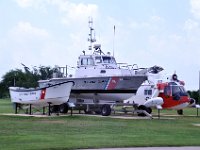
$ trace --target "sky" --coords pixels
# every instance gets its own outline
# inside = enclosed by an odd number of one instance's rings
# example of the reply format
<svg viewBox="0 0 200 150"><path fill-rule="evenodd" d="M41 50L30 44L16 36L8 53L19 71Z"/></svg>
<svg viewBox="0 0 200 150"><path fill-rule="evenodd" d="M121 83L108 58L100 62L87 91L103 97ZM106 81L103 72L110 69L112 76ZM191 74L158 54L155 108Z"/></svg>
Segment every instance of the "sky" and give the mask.
<svg viewBox="0 0 200 150"><path fill-rule="evenodd" d="M22 69L22 63L31 68L34 66L49 66L54 67L55 65L62 66L76 66L79 55L85 50L87 51L89 43L87 41L89 31L88 24L89 17L93 17L93 24L97 41L101 43L102 49L105 53L114 51L115 57L118 63L136 64L142 68L147 68L155 65L162 66L167 74L177 73L180 80L184 80L186 84L186 90L199 90L200 54L200 0L0 0L0 77L10 70L15 68ZM115 25L115 37L113 29Z"/></svg>

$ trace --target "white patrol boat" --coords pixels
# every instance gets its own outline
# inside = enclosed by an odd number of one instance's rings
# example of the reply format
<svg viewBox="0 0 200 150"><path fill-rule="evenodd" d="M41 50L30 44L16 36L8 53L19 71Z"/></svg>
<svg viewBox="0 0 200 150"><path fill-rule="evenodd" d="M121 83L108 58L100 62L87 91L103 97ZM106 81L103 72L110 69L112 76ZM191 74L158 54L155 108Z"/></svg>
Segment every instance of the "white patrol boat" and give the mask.
<svg viewBox="0 0 200 150"><path fill-rule="evenodd" d="M93 54L86 54L84 50L82 55L80 55L78 59L76 71L74 76L70 77L67 76L59 78L53 78L49 80L39 80L39 87L44 87L49 84L53 84L62 82L67 81L74 81L75 85L72 88L70 97L69 101L74 103L77 106L81 105L86 105L88 110L95 105L98 106L98 110L104 115L110 115L110 106L116 103L123 103L123 100L130 98L137 90L140 86L147 78L147 69L142 68L142 69L138 68L136 64L132 65L128 65L124 63L122 64L117 63L114 57L109 54L105 54L101 49L101 44L92 44L97 41L93 36L93 32L94 30L92 26L93 22L90 19L89 24L90 31L88 40L90 43L89 50L93 50ZM105 114L103 111L105 107Z"/></svg>

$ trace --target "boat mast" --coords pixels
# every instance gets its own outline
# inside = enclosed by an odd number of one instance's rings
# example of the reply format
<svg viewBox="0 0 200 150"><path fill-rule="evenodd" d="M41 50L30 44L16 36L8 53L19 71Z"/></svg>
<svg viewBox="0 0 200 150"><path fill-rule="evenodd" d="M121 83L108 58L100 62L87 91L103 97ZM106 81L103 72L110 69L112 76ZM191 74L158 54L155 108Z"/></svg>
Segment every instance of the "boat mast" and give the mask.
<svg viewBox="0 0 200 150"><path fill-rule="evenodd" d="M89 48L87 49L92 50L92 46L95 41L96 43L95 34L93 34L94 29L93 26L93 20L90 16L89 18L89 22L87 23L89 23L89 27L90 31L88 40L90 43Z"/></svg>
<svg viewBox="0 0 200 150"><path fill-rule="evenodd" d="M115 24L114 26L114 31L113 44L113 56L114 58L114 54L115 46L114 48L115 44Z"/></svg>
<svg viewBox="0 0 200 150"><path fill-rule="evenodd" d="M105 55L101 49L101 44L94 44L94 45L93 47L93 43L96 42L95 33L92 32L94 31L93 24L93 20L90 16L89 20L88 24L89 22L89 27L90 31L88 41L90 42L89 49L90 50L92 50L94 48L93 54L100 54L101 56L101 54Z"/></svg>

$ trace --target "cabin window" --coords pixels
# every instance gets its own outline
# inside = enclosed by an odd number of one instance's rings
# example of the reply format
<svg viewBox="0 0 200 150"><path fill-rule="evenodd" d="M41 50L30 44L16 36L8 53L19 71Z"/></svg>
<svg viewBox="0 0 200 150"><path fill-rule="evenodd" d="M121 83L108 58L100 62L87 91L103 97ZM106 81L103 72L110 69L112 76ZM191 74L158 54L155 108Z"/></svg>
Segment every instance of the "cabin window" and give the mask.
<svg viewBox="0 0 200 150"><path fill-rule="evenodd" d="M145 91L144 89L144 95L152 95L152 90L150 90L146 89Z"/></svg>
<svg viewBox="0 0 200 150"><path fill-rule="evenodd" d="M102 63L102 61L101 57L95 57L95 61L98 65L98 63Z"/></svg>
<svg viewBox="0 0 200 150"><path fill-rule="evenodd" d="M92 58L82 58L81 61L81 65L94 65L94 62Z"/></svg>
<svg viewBox="0 0 200 150"><path fill-rule="evenodd" d="M113 57L111 57L111 63L116 64L115 58Z"/></svg>
<svg viewBox="0 0 200 150"><path fill-rule="evenodd" d="M105 57L101 57L103 58L103 62L106 63L111 63L111 57L103 56Z"/></svg>
<svg viewBox="0 0 200 150"><path fill-rule="evenodd" d="M114 57L104 56L101 58L103 59L103 63L112 64L116 64L115 58Z"/></svg>

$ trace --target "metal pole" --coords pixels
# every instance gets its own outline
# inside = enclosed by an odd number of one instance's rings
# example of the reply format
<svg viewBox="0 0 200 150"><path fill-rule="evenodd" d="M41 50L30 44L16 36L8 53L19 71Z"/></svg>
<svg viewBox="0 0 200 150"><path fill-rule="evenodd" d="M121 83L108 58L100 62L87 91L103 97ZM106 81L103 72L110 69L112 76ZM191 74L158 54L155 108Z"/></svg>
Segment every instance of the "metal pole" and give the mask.
<svg viewBox="0 0 200 150"><path fill-rule="evenodd" d="M73 113L73 108L71 106L71 117Z"/></svg>
<svg viewBox="0 0 200 150"><path fill-rule="evenodd" d="M66 78L68 75L67 69L68 67L66 64Z"/></svg>
<svg viewBox="0 0 200 150"><path fill-rule="evenodd" d="M16 74L14 72L14 84L13 82L15 88L16 84Z"/></svg>
<svg viewBox="0 0 200 150"><path fill-rule="evenodd" d="M29 114L30 116L31 114L31 105L30 103Z"/></svg>
<svg viewBox="0 0 200 150"><path fill-rule="evenodd" d="M48 116L50 116L51 115L50 108L51 103L49 101L48 105L49 103L48 110L49 108L48 112Z"/></svg>
<svg viewBox="0 0 200 150"><path fill-rule="evenodd" d="M200 99L200 70L199 72L199 92L198 103L199 105Z"/></svg>
<svg viewBox="0 0 200 150"><path fill-rule="evenodd" d="M45 107L43 107L43 116L45 113Z"/></svg>
<svg viewBox="0 0 200 150"><path fill-rule="evenodd" d="M17 114L18 103L15 103L15 114Z"/></svg>

